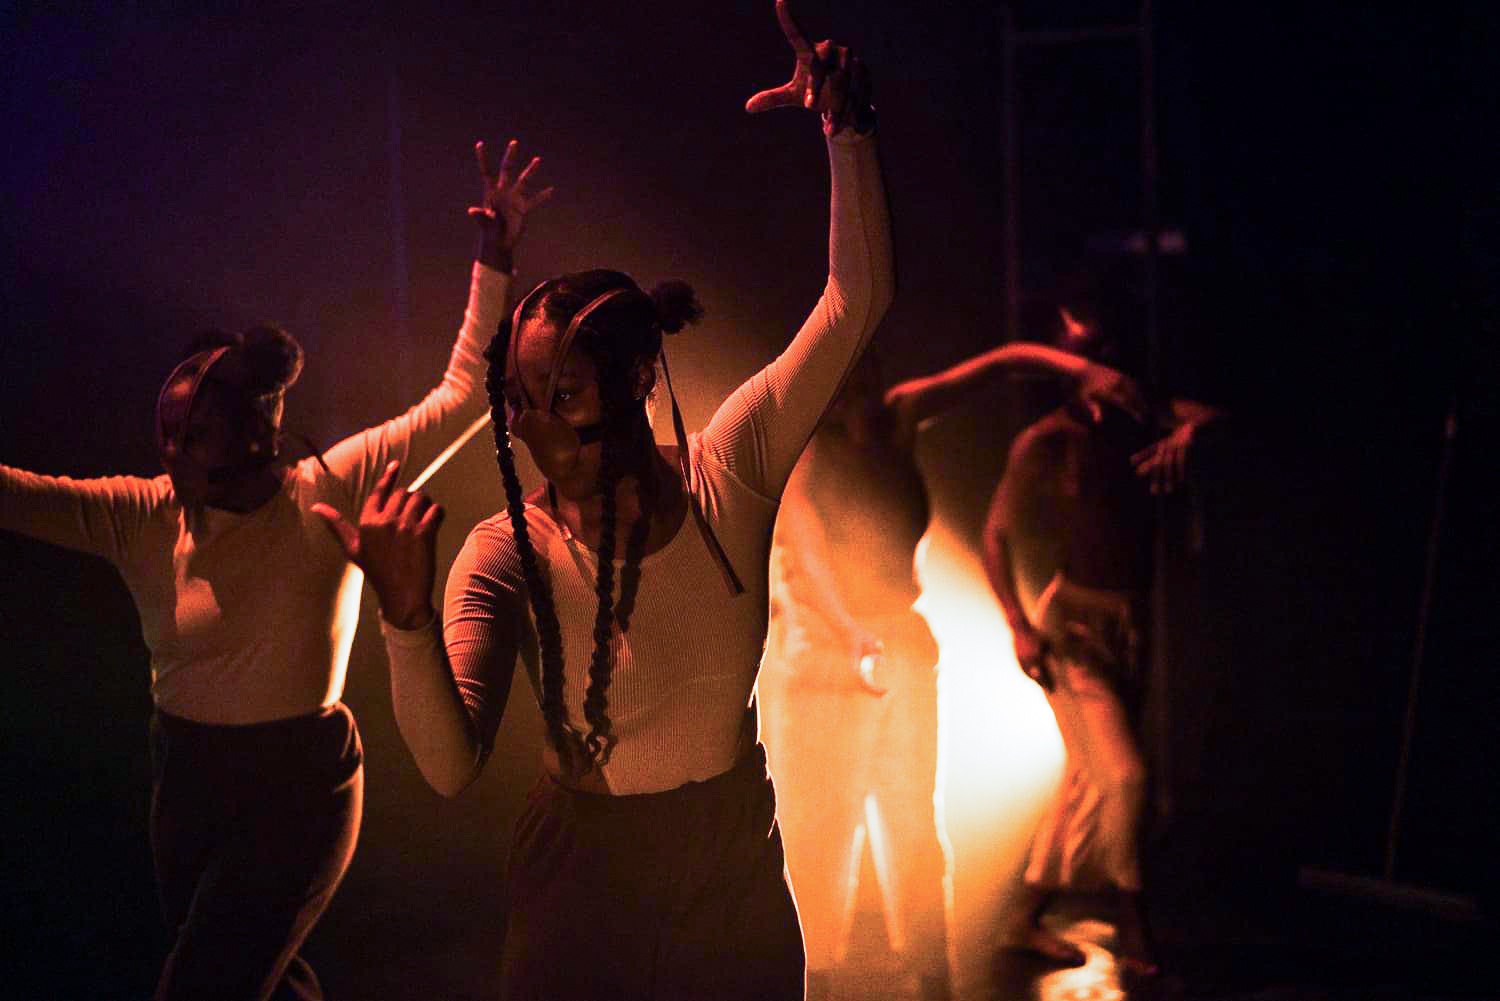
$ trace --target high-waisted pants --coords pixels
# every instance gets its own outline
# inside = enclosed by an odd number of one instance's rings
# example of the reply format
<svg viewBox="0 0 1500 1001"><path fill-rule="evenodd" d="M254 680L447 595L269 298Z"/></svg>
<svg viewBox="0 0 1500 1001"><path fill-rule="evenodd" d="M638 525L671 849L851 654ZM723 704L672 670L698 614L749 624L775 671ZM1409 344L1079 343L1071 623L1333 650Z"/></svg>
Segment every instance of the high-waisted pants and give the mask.
<svg viewBox="0 0 1500 1001"><path fill-rule="evenodd" d="M545 776L532 791L515 833L508 874L509 924L502 959L502 997L508 1001L648 1001L797 1001L803 997L804 957L795 908L785 877L783 851L763 749L756 745L735 767L716 777L657 793L615 796L574 791Z"/></svg>
<svg viewBox="0 0 1500 1001"><path fill-rule="evenodd" d="M297 952L335 892L351 860L360 824L363 786L362 750L352 713L340 703L307 716L250 725L206 725L157 711L152 720L153 798L151 816L152 851L163 915L175 938L155 992L156 1001L284 1001L322 998L318 979Z"/></svg>

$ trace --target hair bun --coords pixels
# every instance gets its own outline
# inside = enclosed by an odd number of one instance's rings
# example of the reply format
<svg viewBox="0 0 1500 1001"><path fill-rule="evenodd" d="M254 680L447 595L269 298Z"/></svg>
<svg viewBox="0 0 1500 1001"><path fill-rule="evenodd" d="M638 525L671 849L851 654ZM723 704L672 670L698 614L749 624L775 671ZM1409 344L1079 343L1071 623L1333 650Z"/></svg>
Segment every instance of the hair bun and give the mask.
<svg viewBox="0 0 1500 1001"><path fill-rule="evenodd" d="M691 285L679 280L670 280L658 284L650 294L656 310L658 323L662 331L669 334L678 332L685 326L696 322L702 318L704 311Z"/></svg>
<svg viewBox="0 0 1500 1001"><path fill-rule="evenodd" d="M273 326L258 326L246 331L241 340L245 361L254 382L254 389L260 392L282 391L294 384L300 375L304 361L304 352L298 341L283 329Z"/></svg>

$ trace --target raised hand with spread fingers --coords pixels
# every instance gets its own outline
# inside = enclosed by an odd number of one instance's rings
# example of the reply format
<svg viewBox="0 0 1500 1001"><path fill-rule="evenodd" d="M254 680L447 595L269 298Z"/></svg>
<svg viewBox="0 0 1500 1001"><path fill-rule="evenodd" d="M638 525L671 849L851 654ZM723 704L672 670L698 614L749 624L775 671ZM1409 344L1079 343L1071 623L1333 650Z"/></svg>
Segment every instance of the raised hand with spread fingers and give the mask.
<svg viewBox="0 0 1500 1001"><path fill-rule="evenodd" d="M555 189L551 186L530 193L532 175L542 161L535 156L520 170L519 142L513 138L507 145L497 166L493 154L482 140L475 144L475 153L483 182L480 204L469 208L467 213L478 222L481 232L480 262L507 272L513 270L512 254L525 230L530 212L550 199Z"/></svg>

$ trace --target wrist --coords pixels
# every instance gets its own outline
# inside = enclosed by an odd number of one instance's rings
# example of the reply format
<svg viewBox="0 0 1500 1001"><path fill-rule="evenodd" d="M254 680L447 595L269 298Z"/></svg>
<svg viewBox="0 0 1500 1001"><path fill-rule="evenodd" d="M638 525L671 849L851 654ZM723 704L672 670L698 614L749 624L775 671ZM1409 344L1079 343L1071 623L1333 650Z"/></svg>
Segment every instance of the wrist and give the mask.
<svg viewBox="0 0 1500 1001"><path fill-rule="evenodd" d="M509 274L514 272L514 261L513 248L505 245L502 234L489 227L483 227L479 237L475 257L478 262L497 271Z"/></svg>

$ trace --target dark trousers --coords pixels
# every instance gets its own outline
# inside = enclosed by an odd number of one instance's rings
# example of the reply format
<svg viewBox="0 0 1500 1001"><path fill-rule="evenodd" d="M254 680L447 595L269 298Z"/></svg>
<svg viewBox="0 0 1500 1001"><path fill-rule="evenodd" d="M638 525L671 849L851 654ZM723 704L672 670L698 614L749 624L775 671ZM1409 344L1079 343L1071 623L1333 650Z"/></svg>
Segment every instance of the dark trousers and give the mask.
<svg viewBox="0 0 1500 1001"><path fill-rule="evenodd" d="M508 873L509 921L502 961L502 997L510 1001L666 1001L670 999L732 1001L799 1001L803 996L804 956L795 908L785 877L783 852L763 749L757 746L739 765L720 776L660 793L620 796L578 793L545 778L534 788L516 830Z"/></svg>
<svg viewBox="0 0 1500 1001"><path fill-rule="evenodd" d="M176 937L155 993L157 1001L285 1001L323 997L315 974L297 951L332 897L351 861L360 823L363 791L362 750L353 716L340 704L306 717L240 726L200 724L157 711L152 720L153 798L151 820L152 850L164 918Z"/></svg>

